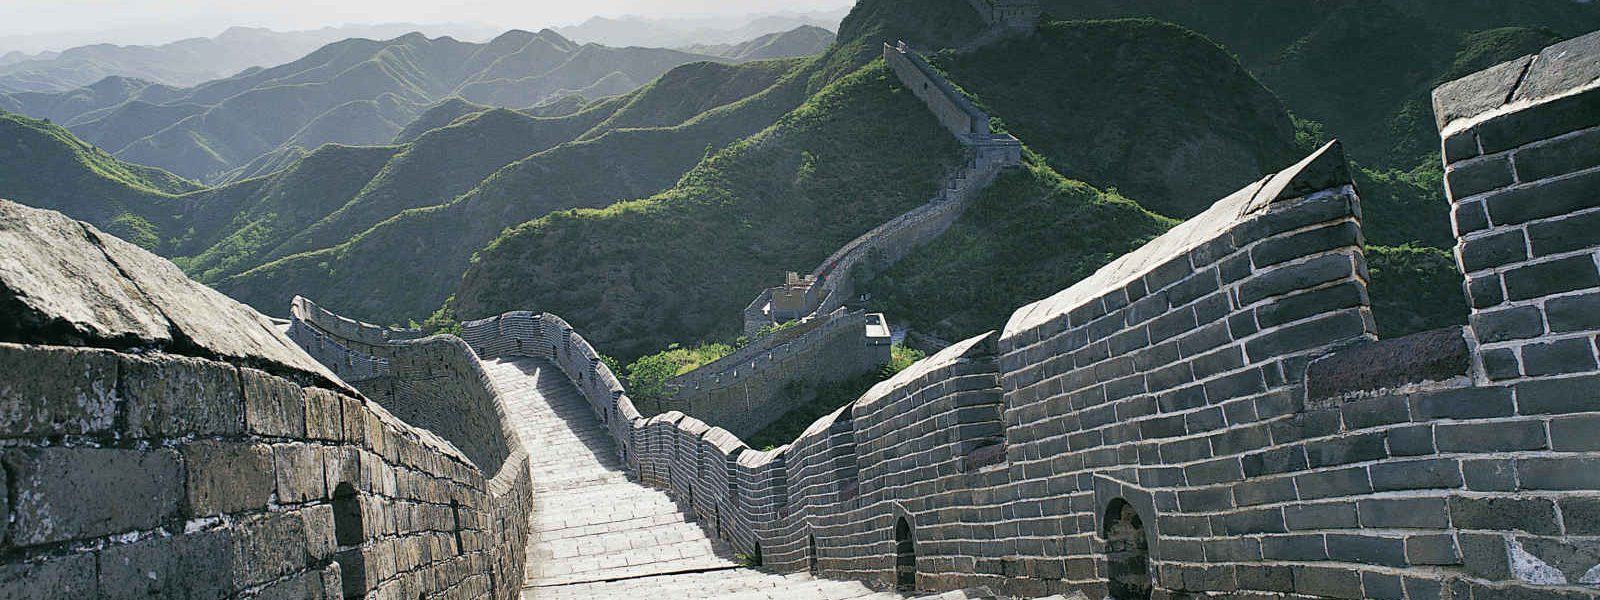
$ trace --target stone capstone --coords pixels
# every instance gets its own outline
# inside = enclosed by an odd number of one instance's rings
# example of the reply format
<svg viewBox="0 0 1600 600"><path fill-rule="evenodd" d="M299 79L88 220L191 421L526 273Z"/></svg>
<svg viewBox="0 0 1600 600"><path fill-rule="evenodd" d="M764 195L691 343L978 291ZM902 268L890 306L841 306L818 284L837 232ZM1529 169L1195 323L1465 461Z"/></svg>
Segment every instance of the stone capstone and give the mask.
<svg viewBox="0 0 1600 600"><path fill-rule="evenodd" d="M0 341L72 346L160 349L179 354L217 358L278 371L293 370L336 383L333 374L302 351L261 314L186 277L175 265L145 250L57 213L0 200Z"/></svg>

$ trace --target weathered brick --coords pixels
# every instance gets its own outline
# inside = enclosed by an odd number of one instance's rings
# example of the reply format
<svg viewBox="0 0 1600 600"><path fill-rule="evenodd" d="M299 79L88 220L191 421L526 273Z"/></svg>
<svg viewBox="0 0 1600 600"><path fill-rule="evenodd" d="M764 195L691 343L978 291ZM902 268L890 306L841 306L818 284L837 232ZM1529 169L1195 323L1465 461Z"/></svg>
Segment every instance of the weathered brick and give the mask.
<svg viewBox="0 0 1600 600"><path fill-rule="evenodd" d="M1514 462L1508 459L1463 460L1462 470L1467 489L1474 491L1515 491L1517 487Z"/></svg>
<svg viewBox="0 0 1600 600"><path fill-rule="evenodd" d="M1408 600L1443 600L1443 589L1439 582L1431 580L1406 577L1402 581Z"/></svg>
<svg viewBox="0 0 1600 600"><path fill-rule="evenodd" d="M1286 473L1305 470L1308 464L1305 447L1300 445L1273 448L1257 453L1247 455L1242 458L1244 472L1247 477L1258 477L1271 474Z"/></svg>
<svg viewBox="0 0 1600 600"><path fill-rule="evenodd" d="M1585 412L1592 412L1600 401L1600 375L1593 375L1560 379L1537 380L1518 384L1515 388L1519 412L1526 415L1566 414Z"/></svg>
<svg viewBox="0 0 1600 600"><path fill-rule="evenodd" d="M234 434L243 431L243 403L237 369L231 365L186 357L155 355L122 358L120 373L121 388L126 396L127 432L133 436L151 438L169 438L197 434L201 435Z"/></svg>
<svg viewBox="0 0 1600 600"><path fill-rule="evenodd" d="M1600 287L1600 275L1591 256L1582 255L1523 266L1506 272L1505 276L1507 295L1512 300L1525 300L1567 292Z"/></svg>
<svg viewBox="0 0 1600 600"><path fill-rule="evenodd" d="M1574 172L1600 165L1600 129L1591 129L1562 139L1523 149L1516 153L1516 171L1521 181L1534 181Z"/></svg>
<svg viewBox="0 0 1600 600"><path fill-rule="evenodd" d="M1468 159L1479 155L1478 143L1475 131L1471 128L1467 128L1450 135L1445 138L1442 143L1444 156L1447 162L1456 162Z"/></svg>
<svg viewBox="0 0 1600 600"><path fill-rule="evenodd" d="M1451 521L1455 527L1465 530L1518 531L1542 535L1559 535L1560 528L1554 501L1543 498L1505 497L1473 497L1453 496L1448 499Z"/></svg>
<svg viewBox="0 0 1600 600"><path fill-rule="evenodd" d="M1406 560L1413 565L1457 565L1461 563L1460 553L1456 546L1455 537L1449 534L1433 534L1406 537Z"/></svg>
<svg viewBox="0 0 1600 600"><path fill-rule="evenodd" d="M1234 487L1235 498L1240 506L1250 506L1291 501L1295 500L1297 495L1291 478L1284 477L1272 479L1253 479L1238 483Z"/></svg>
<svg viewBox="0 0 1600 600"><path fill-rule="evenodd" d="M1258 269L1267 267L1303 257L1326 252L1341 248L1358 246L1362 244L1363 239L1359 225L1352 222L1345 222L1315 229L1304 231L1290 235L1266 240L1256 245L1251 251L1253 262Z"/></svg>
<svg viewBox="0 0 1600 600"><path fill-rule="evenodd" d="M1533 344L1523 347L1522 362L1525 373L1531 377L1536 377L1595 371L1597 367L1594 347L1588 338L1571 338L1552 342Z"/></svg>
<svg viewBox="0 0 1600 600"><path fill-rule="evenodd" d="M11 541L20 546L89 538L154 527L164 520L177 516L183 483L182 469L176 452L163 449L145 451L112 449L66 448L6 451L4 461L16 488L11 491L18 500L12 510Z"/></svg>
<svg viewBox="0 0 1600 600"><path fill-rule="evenodd" d="M1389 430L1388 435L1388 443L1391 455L1396 457L1407 456L1418 456L1431 454L1436 451L1434 447L1433 429L1431 425L1417 425L1419 426L1401 427Z"/></svg>
<svg viewBox="0 0 1600 600"><path fill-rule="evenodd" d="M1463 241L1459 247L1462 264L1467 273L1473 273L1527 260L1528 256L1526 239L1522 230L1508 230L1487 236Z"/></svg>
<svg viewBox="0 0 1600 600"><path fill-rule="evenodd" d="M1336 502L1334 503L1304 504L1291 505L1284 508L1286 523L1290 530L1299 530L1348 529L1359 527L1356 505L1350 502Z"/></svg>
<svg viewBox="0 0 1600 600"><path fill-rule="evenodd" d="M1600 535L1600 497L1590 496L1572 496L1561 498L1558 502L1568 535L1591 536Z"/></svg>
<svg viewBox="0 0 1600 600"><path fill-rule="evenodd" d="M1557 220L1537 223L1528 226L1528 235L1534 256L1539 257L1588 249L1593 245L1589 236L1600 227L1600 211L1593 211Z"/></svg>
<svg viewBox="0 0 1600 600"><path fill-rule="evenodd" d="M1553 450L1564 452L1600 452L1600 415L1586 415L1557 418L1551 421L1550 434Z"/></svg>
<svg viewBox="0 0 1600 600"><path fill-rule="evenodd" d="M1477 160L1454 163L1446 173L1446 180L1452 198L1461 199L1508 186L1515 182L1511 163L1508 155L1498 155Z"/></svg>
<svg viewBox="0 0 1600 600"><path fill-rule="evenodd" d="M1546 315L1552 332L1563 333L1600 330L1600 293L1595 293L1551 299L1546 302ZM1588 231L1600 231L1599 223Z"/></svg>
<svg viewBox="0 0 1600 600"><path fill-rule="evenodd" d="M1233 458L1227 458L1193 465L1186 467L1186 475L1190 485L1212 485L1242 480L1244 476L1242 472L1239 459Z"/></svg>
<svg viewBox="0 0 1600 600"><path fill-rule="evenodd" d="M1503 535L1462 533L1458 537L1464 567L1468 573L1481 578L1497 581L1506 580L1511 577L1506 541Z"/></svg>
<svg viewBox="0 0 1600 600"><path fill-rule="evenodd" d="M1318 257L1302 263L1278 267L1258 274L1241 285L1239 292L1239 304L1247 306L1269 297L1283 295L1293 291L1309 289L1321 284L1334 281L1354 275L1354 265L1350 256L1340 254Z"/></svg>
<svg viewBox="0 0 1600 600"><path fill-rule="evenodd" d="M1444 529L1450 525L1444 500L1439 498L1362 499L1358 504L1361 525L1368 528L1391 529Z"/></svg>
<svg viewBox="0 0 1600 600"><path fill-rule="evenodd" d="M1461 202L1453 206L1452 216L1457 236L1462 236L1489 228L1488 215L1484 203L1480 201Z"/></svg>
<svg viewBox="0 0 1600 600"><path fill-rule="evenodd" d="M1595 113L1600 110L1600 93L1590 91L1545 102L1529 108L1505 114L1481 123L1477 127L1481 148L1486 153L1494 153L1568 133L1593 127ZM1579 53L1571 53L1577 56L1585 56ZM1540 60L1549 60L1548 56Z"/></svg>
<svg viewBox="0 0 1600 600"><path fill-rule="evenodd" d="M336 393L318 388L305 388L304 393L306 434L308 438L316 440L337 441L343 434L342 415L343 397Z"/></svg>
<svg viewBox="0 0 1600 600"><path fill-rule="evenodd" d="M1398 576L1367 571L1363 571L1361 575L1365 598L1372 600L1404 600L1401 578Z"/></svg>
<svg viewBox="0 0 1600 600"><path fill-rule="evenodd" d="M287 380L276 377L261 371L245 368L240 373L245 405L245 418L248 431L259 435L294 438L306 437L306 425L305 392L297 385Z"/></svg>
<svg viewBox="0 0 1600 600"><path fill-rule="evenodd" d="M1497 273L1481 273L1467 277L1467 294L1473 308L1482 309L1499 305L1505 301L1502 278Z"/></svg>
<svg viewBox="0 0 1600 600"><path fill-rule="evenodd" d="M334 508L329 503L304 508L295 512L303 521L307 539L306 549L311 561L316 562L332 557L338 546L335 536ZM433 529L443 529L446 524L440 523Z"/></svg>
<svg viewBox="0 0 1600 600"><path fill-rule="evenodd" d="M1261 538L1264 558L1268 560L1301 561L1327 560L1327 552L1324 536L1320 534L1305 535L1269 536Z"/></svg>
<svg viewBox="0 0 1600 600"><path fill-rule="evenodd" d="M1545 332L1543 316L1536 307L1522 306L1494 311L1486 311L1475 314L1471 317L1472 326L1481 342L1492 343L1533 338L1541 335Z"/></svg>
<svg viewBox="0 0 1600 600"><path fill-rule="evenodd" d="M1573 213L1600 205L1600 197L1594 194L1594 189L1600 189L1600 173L1589 173L1571 178L1507 190L1485 200L1491 217L1500 226L1513 226L1525 222Z"/></svg>
<svg viewBox="0 0 1600 600"><path fill-rule="evenodd" d="M1294 566L1296 592L1304 595L1353 600L1361 600L1363 596L1360 573L1347 569L1330 567Z"/></svg>
<svg viewBox="0 0 1600 600"><path fill-rule="evenodd" d="M1254 363L1273 357L1284 356L1358 338L1368 333L1366 320L1357 310L1344 310L1315 319L1284 327L1257 337L1246 344L1247 354Z"/></svg>
<svg viewBox="0 0 1600 600"><path fill-rule="evenodd" d="M1436 426L1436 441L1440 452L1461 452L1465 453L1537 450L1545 449L1547 442L1544 423L1537 421L1518 421L1514 422L1484 422L1443 424Z"/></svg>
<svg viewBox="0 0 1600 600"><path fill-rule="evenodd" d="M1536 458L1518 459L1516 465L1522 489L1537 490L1600 490L1600 459L1585 457L1561 458Z"/></svg>
<svg viewBox="0 0 1600 600"><path fill-rule="evenodd" d="M1368 302L1365 286L1353 282L1349 282L1329 288L1316 290L1282 298L1275 302L1261 306L1257 311L1257 321L1262 328L1274 327L1318 315L1329 313L1341 309L1365 306Z"/></svg>
<svg viewBox="0 0 1600 600"><path fill-rule="evenodd" d="M1296 476L1296 484L1301 494L1302 500L1348 496L1372 492L1370 480L1366 468L1362 467L1347 468L1306 474Z"/></svg>
<svg viewBox="0 0 1600 600"><path fill-rule="evenodd" d="M266 508L275 489L273 455L268 446L208 441L196 441L185 446L182 451L187 468L188 515L193 516L206 516Z"/></svg>
<svg viewBox="0 0 1600 600"><path fill-rule="evenodd" d="M232 532L229 556L232 563L233 585L240 588L258 585L308 567L309 558L306 552L307 538L304 522L297 514L273 513L243 520L235 524Z"/></svg>
<svg viewBox="0 0 1600 600"><path fill-rule="evenodd" d="M1491 381L1505 381L1522 377L1521 361L1513 350L1505 348L1482 350L1482 356L1485 373Z"/></svg>
<svg viewBox="0 0 1600 600"><path fill-rule="evenodd" d="M110 431L116 417L116 384L118 361L115 353L73 348L52 348L0 343L0 373L7 374L0 386L0 437L37 438L61 435L84 435Z"/></svg>
<svg viewBox="0 0 1600 600"><path fill-rule="evenodd" d="M1468 388L1415 394L1411 397L1412 413L1417 421L1441 419L1478 419L1513 416L1515 410L1511 387L1495 387L1493 388Z"/></svg>
<svg viewBox="0 0 1600 600"><path fill-rule="evenodd" d="M272 447L273 462L275 466L275 481L279 503L299 503L329 497L325 487L324 470L321 446L301 443L290 443Z"/></svg>
<svg viewBox="0 0 1600 600"><path fill-rule="evenodd" d="M65 598L94 598L97 592L96 557L92 554L84 553L65 556L48 556L32 562L10 562L0 565L0 597L9 600L55 600Z"/></svg>
<svg viewBox="0 0 1600 600"><path fill-rule="evenodd" d="M1387 456L1384 432L1370 432L1311 442L1306 445L1306 451L1311 468L1334 466L1380 459Z"/></svg>
<svg viewBox="0 0 1600 600"><path fill-rule="evenodd" d="M108 600L114 599L175 598L195 600L219 600L232 594L232 565L228 530L200 532L167 538L156 537L129 544L110 546L101 552L99 563L99 597Z"/></svg>
<svg viewBox="0 0 1600 600"><path fill-rule="evenodd" d="M1387 491L1429 489L1450 489L1462 487L1463 482L1459 464L1454 459L1431 459L1415 461L1382 463L1373 465L1370 469L1374 491Z"/></svg>
<svg viewBox="0 0 1600 600"><path fill-rule="evenodd" d="M1294 592L1293 573L1290 567L1284 566L1240 565L1236 569L1237 586L1242 590L1249 590L1275 592Z"/></svg>

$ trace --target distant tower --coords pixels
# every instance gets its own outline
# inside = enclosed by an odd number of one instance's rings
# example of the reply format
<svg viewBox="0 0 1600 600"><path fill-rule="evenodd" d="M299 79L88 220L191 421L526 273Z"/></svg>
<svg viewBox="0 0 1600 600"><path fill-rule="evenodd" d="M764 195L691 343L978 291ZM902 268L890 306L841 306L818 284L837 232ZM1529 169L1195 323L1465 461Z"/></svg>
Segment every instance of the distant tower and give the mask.
<svg viewBox="0 0 1600 600"><path fill-rule="evenodd" d="M968 0L991 28L1031 32L1035 30L1042 11L1039 0Z"/></svg>

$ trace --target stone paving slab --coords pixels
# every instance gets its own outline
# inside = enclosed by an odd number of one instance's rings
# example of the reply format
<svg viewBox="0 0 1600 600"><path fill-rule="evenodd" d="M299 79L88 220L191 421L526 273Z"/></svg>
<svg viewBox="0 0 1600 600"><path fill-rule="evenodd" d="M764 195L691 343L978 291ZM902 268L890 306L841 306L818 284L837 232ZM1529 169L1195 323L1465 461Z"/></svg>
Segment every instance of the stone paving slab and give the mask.
<svg viewBox="0 0 1600 600"><path fill-rule="evenodd" d="M608 434L578 390L556 366L539 358L485 360L484 366L506 403L509 416L530 456L535 505L523 599L649 598L653 600L720 598L743 600L790 599L900 599L901 594L875 591L860 583L819 579L806 575L775 575L741 567L726 544L710 538L668 494L630 480ZM953 591L933 598L955 600L979 597Z"/></svg>

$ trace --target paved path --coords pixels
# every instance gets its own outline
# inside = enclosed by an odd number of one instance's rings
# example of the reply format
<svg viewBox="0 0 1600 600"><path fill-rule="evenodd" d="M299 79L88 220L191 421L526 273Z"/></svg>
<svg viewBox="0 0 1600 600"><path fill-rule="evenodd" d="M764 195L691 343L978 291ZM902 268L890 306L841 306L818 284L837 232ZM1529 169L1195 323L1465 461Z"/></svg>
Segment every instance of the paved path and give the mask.
<svg viewBox="0 0 1600 600"><path fill-rule="evenodd" d="M764 599L793 598L797 599L902 598L899 594L874 592L860 583L816 579L806 575L777 576L739 567L727 546L708 537L665 492L634 483L628 477L609 436L578 391L555 366L539 358L485 360L485 368L506 399L509 415L530 455L535 501L524 599L621 598L659 600L713 598ZM968 598L959 592L939 597Z"/></svg>

